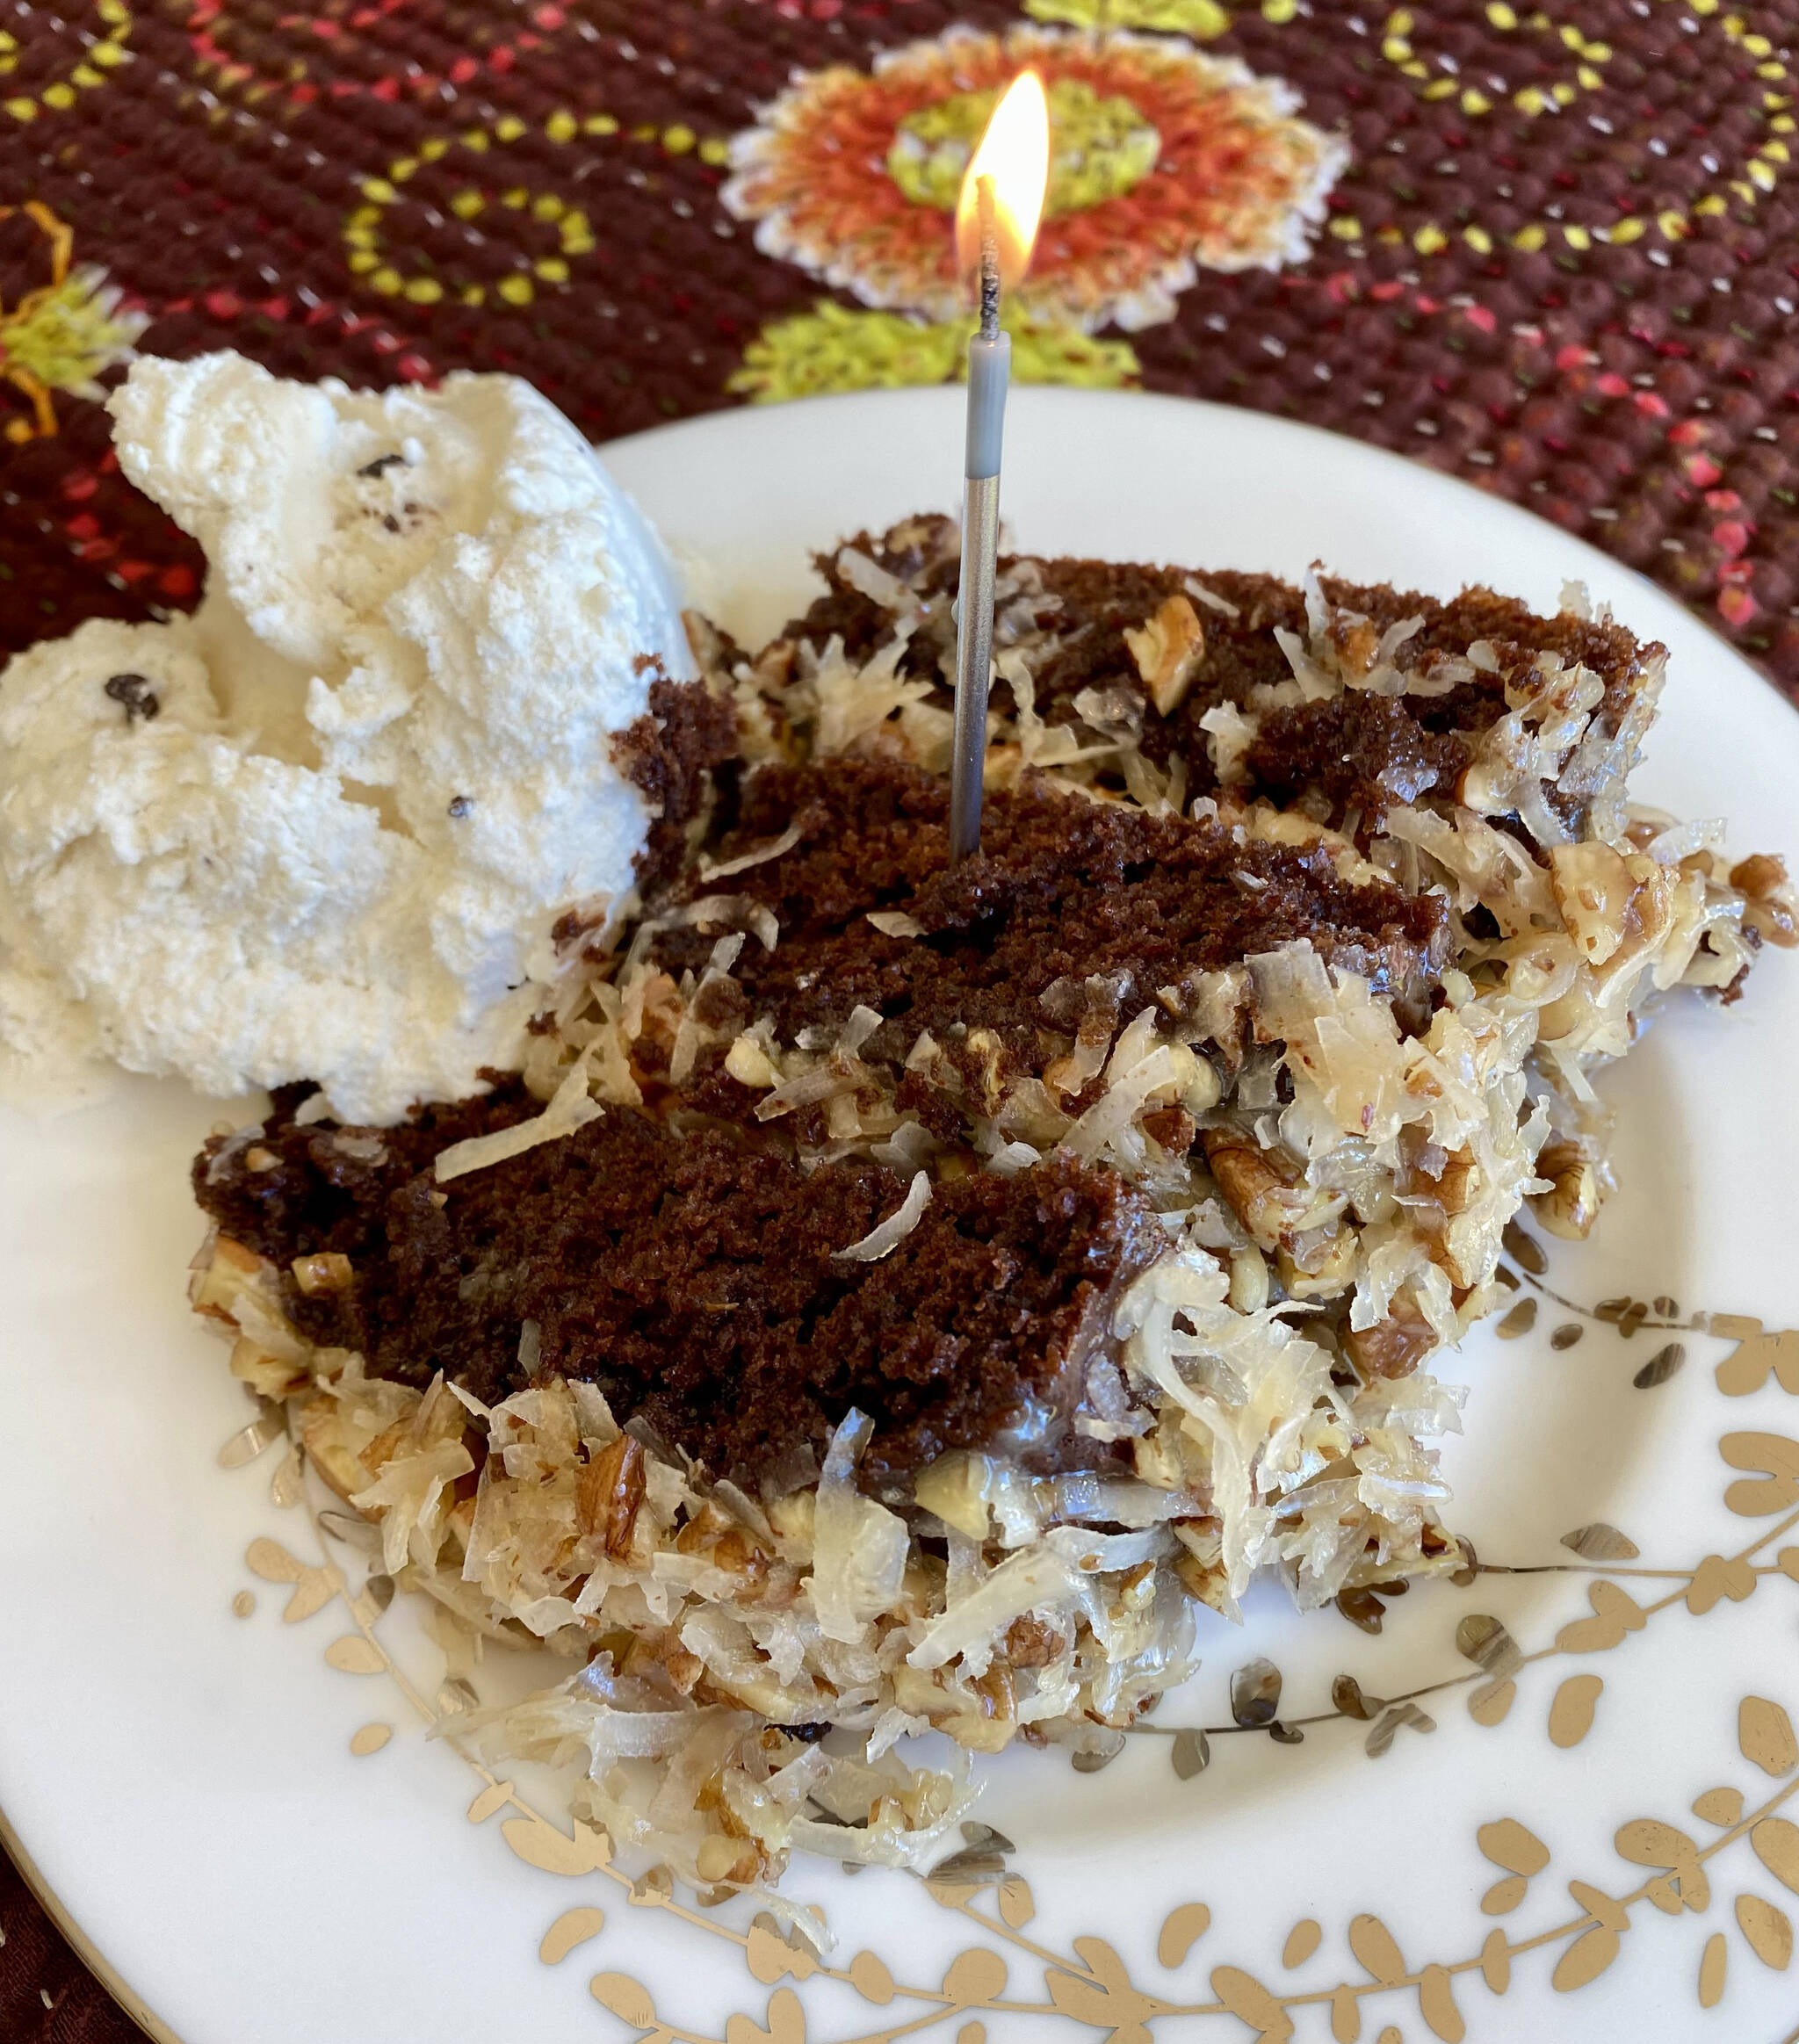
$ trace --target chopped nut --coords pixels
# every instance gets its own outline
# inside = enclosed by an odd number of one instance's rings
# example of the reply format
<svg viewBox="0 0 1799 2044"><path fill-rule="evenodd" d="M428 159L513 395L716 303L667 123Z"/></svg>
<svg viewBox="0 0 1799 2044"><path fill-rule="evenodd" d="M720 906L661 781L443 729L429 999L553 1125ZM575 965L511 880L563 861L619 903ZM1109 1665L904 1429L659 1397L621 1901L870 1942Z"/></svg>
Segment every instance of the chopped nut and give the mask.
<svg viewBox="0 0 1799 2044"><path fill-rule="evenodd" d="M1597 1217L1600 1202L1598 1181L1593 1166L1577 1143L1564 1141L1546 1145L1537 1159L1537 1175L1552 1181L1553 1191L1533 1196L1531 1204L1538 1220L1549 1231L1565 1239L1586 1239Z"/></svg>
<svg viewBox="0 0 1799 2044"><path fill-rule="evenodd" d="M990 1116L997 1114L1005 1096L1002 1073L1005 1062L1005 1045L995 1030L981 1027L970 1029L965 1042L968 1058L980 1060L979 1080L984 1112Z"/></svg>
<svg viewBox="0 0 1799 2044"><path fill-rule="evenodd" d="M1776 855L1757 854L1745 858L1731 868L1729 876L1730 885L1752 898L1759 899L1788 884L1788 875L1784 859Z"/></svg>
<svg viewBox="0 0 1799 2044"><path fill-rule="evenodd" d="M196 1313L235 1325L234 1307L240 1292L254 1285L263 1266L254 1253L229 1238L220 1236L214 1241L211 1260L191 1289L191 1303Z"/></svg>
<svg viewBox="0 0 1799 2044"><path fill-rule="evenodd" d="M1261 1251L1253 1245L1232 1252L1230 1258L1230 1285L1228 1301L1233 1311L1247 1313L1259 1311L1267 1306L1269 1294L1269 1278L1266 1262Z"/></svg>
<svg viewBox="0 0 1799 2044"><path fill-rule="evenodd" d="M1399 1378L1412 1374L1438 1344L1438 1337L1408 1292L1396 1294L1389 1317L1367 1329L1349 1331L1344 1345L1363 1378Z"/></svg>
<svg viewBox="0 0 1799 2044"><path fill-rule="evenodd" d="M1140 628L1125 627L1123 634L1157 712L1165 718L1173 713L1185 696L1205 653L1205 632L1191 603L1184 595L1168 596Z"/></svg>
<svg viewBox="0 0 1799 2044"><path fill-rule="evenodd" d="M1188 1593L1211 1608L1222 1612L1227 1601L1226 1572L1221 1562L1206 1563L1184 1547L1174 1558L1174 1573Z"/></svg>
<svg viewBox="0 0 1799 2044"><path fill-rule="evenodd" d="M1047 1665L1059 1657L1065 1645L1064 1636L1055 1625L1037 1614L1027 1614L1014 1621L1005 1637L1003 1651L1012 1669L1034 1669Z"/></svg>
<svg viewBox="0 0 1799 2044"><path fill-rule="evenodd" d="M1435 1195L1446 1215L1453 1217L1469 1210L1484 1189L1484 1176L1470 1149L1466 1145L1449 1154L1438 1180Z"/></svg>
<svg viewBox="0 0 1799 2044"><path fill-rule="evenodd" d="M751 1033L744 1032L733 1042L724 1061L726 1073L743 1085L765 1090L777 1085L778 1077L762 1043Z"/></svg>
<svg viewBox="0 0 1799 2044"><path fill-rule="evenodd" d="M1553 847L1550 852L1551 885L1564 923L1590 966L1601 966L1624 948L1628 958L1662 935L1671 912L1673 880L1667 870L1643 853L1624 856L1608 845L1597 841Z"/></svg>
<svg viewBox="0 0 1799 2044"><path fill-rule="evenodd" d="M1210 1167L1225 1198L1259 1246L1270 1252L1278 1246L1293 1215L1292 1186L1253 1139L1228 1128L1203 1131L1202 1140Z"/></svg>
<svg viewBox="0 0 1799 2044"><path fill-rule="evenodd" d="M1340 648L1346 668L1359 675L1365 675L1373 668L1380 641L1380 635L1371 620L1364 617L1355 616L1333 621L1331 635Z"/></svg>
<svg viewBox="0 0 1799 2044"><path fill-rule="evenodd" d="M1353 1275L1357 1254L1357 1237L1355 1229L1344 1224L1318 1250L1309 1250L1300 1260L1284 1245L1276 1253L1276 1267L1289 1297L1298 1300L1332 1296L1344 1289Z"/></svg>
<svg viewBox="0 0 1799 2044"><path fill-rule="evenodd" d="M983 1715L1000 1719L1015 1719L1017 1705L1015 1682L1009 1667L996 1665L989 1668L986 1674L968 1685L980 1700Z"/></svg>
<svg viewBox="0 0 1799 2044"><path fill-rule="evenodd" d="M640 1444L632 1435L623 1434L582 1468L577 1481L577 1519L582 1535L601 1535L605 1553L615 1561L630 1556L637 1516L646 1491L646 1455Z"/></svg>
<svg viewBox="0 0 1799 2044"><path fill-rule="evenodd" d="M306 1383L308 1374L304 1363L284 1361L246 1336L240 1336L233 1346L229 1364L230 1375L247 1383L263 1397L282 1399Z"/></svg>
<svg viewBox="0 0 1799 2044"><path fill-rule="evenodd" d="M307 1296L340 1293L349 1289L353 1280L352 1266L347 1255L337 1252L324 1252L293 1259L291 1266L299 1289Z"/></svg>
<svg viewBox="0 0 1799 2044"><path fill-rule="evenodd" d="M1744 923L1767 941L1785 949L1799 945L1799 914L1795 914L1795 897L1783 859L1774 855L1753 855L1730 869L1730 884L1747 896Z"/></svg>
<svg viewBox="0 0 1799 2044"><path fill-rule="evenodd" d="M366 1466L354 1448L350 1430L336 1398L320 1396L310 1400L305 1407L300 1432L309 1463L347 1504L351 1496L365 1488L370 1479Z"/></svg>

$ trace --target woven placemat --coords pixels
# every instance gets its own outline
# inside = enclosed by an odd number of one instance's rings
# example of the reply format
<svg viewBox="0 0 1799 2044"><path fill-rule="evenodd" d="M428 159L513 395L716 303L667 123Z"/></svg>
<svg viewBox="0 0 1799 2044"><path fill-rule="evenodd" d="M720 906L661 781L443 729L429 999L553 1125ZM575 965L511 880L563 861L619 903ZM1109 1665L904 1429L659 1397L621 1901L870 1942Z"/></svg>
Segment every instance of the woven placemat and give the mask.
<svg viewBox="0 0 1799 2044"><path fill-rule="evenodd" d="M1050 317L1019 348L1032 373L1198 394L1297 416L1397 449L1511 497L1589 537L1686 597L1788 688L1799 688L1799 353L1790 53L1799 0L1727 10L1716 0L1579 0L1552 13L1464 0L1391 11L1290 0L657 0L520 6L426 0L336 0L315 14L262 0L69 0L66 17L11 2L1 9L0 261L0 367L39 388L0 381L1 426L34 436L0 451L0 649L102 614L140 617L196 594L196 554L112 473L91 390L121 337L164 354L236 346L285 372L379 383L479 365L528 373L596 440L748 397L943 375L955 355L930 316L940 280L882 239L897 208L928 243L948 245L936 206L982 77L1031 57L1044 66L1086 163L1065 177ZM783 205L826 150L843 142L827 206ZM756 139L757 110L787 91L784 128ZM1342 137L1347 163L1319 162L1320 138ZM1265 84L1220 83L1232 61ZM1277 268L1215 268L1274 254Z"/></svg>
<svg viewBox="0 0 1799 2044"><path fill-rule="evenodd" d="M116 471L99 402L129 348L177 356L233 346L284 373L377 386L473 366L527 374L596 441L726 404L953 374L959 331L947 292L948 202L996 82L1033 61L1049 80L1059 142L1051 212L1016 332L1020 371L1045 379L1151 388L1234 402L1355 434L1523 503L1653 575L1799 696L1799 212L1793 165L1798 1L1440 0L1391 10L1326 0L332 0L311 11L274 0L0 0L0 654L99 615L143 618L197 600L199 554ZM0 2019L8 2037L108 2035L90 1999L76 2029L26 2027L44 1950L23 1893L0 1888Z"/></svg>

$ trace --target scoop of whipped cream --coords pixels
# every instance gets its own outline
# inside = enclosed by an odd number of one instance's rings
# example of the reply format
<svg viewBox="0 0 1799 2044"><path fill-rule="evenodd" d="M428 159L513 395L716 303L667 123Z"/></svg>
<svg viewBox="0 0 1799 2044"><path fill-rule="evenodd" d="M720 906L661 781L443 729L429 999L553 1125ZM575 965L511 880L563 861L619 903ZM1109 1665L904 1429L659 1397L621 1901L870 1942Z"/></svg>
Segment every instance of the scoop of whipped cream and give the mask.
<svg viewBox="0 0 1799 2044"><path fill-rule="evenodd" d="M203 545L211 567L205 599L194 617L134 626L101 620L17 656L0 675L0 1044L10 1092L28 1098L100 1059L225 1094L309 1077L344 1119L392 1121L415 1099L467 1094L481 1065L516 1064L524 1026L556 967L550 926L568 905L600 917L629 890L651 819L614 755L614 739L647 713L652 681L692 676L674 574L651 531L574 428L524 382L501 375L452 374L440 389L365 394L281 380L241 357L220 353L184 363L141 360L111 401L123 470Z"/></svg>

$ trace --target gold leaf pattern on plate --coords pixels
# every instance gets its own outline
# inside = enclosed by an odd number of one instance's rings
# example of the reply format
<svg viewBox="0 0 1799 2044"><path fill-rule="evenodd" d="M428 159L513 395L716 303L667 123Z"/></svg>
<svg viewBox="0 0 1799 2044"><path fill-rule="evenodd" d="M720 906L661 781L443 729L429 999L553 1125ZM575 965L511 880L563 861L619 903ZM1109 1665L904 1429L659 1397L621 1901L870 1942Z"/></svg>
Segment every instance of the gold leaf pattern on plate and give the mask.
<svg viewBox="0 0 1799 2044"><path fill-rule="evenodd" d="M1535 1327L1539 1305L1535 1296L1527 1296L1513 1306L1497 1324L1494 1331L1499 1339L1509 1340L1516 1339L1528 1333Z"/></svg>
<svg viewBox="0 0 1799 2044"><path fill-rule="evenodd" d="M1355 1990L1345 1983L1335 1989L1331 1999L1332 2036L1336 2044L1355 2044L1361 2034L1361 1998Z"/></svg>
<svg viewBox="0 0 1799 2044"><path fill-rule="evenodd" d="M1290 1969L1302 1966L1318 1951L1322 1939L1322 1927L1317 1920L1308 1918L1295 1925L1289 1935L1282 1951L1282 1965Z"/></svg>
<svg viewBox="0 0 1799 2044"><path fill-rule="evenodd" d="M256 1607L255 1593L247 1590L241 1590L232 1598L231 1607L234 1615L241 1619L246 1619L252 1614Z"/></svg>
<svg viewBox="0 0 1799 2044"><path fill-rule="evenodd" d="M1759 1431L1725 1434L1719 1445L1723 1458L1730 1468L1759 1472L1757 1479L1732 1483L1726 1491L1723 1500L1730 1510L1744 1517L1768 1516L1791 1509L1799 1500L1799 1442L1788 1437Z"/></svg>
<svg viewBox="0 0 1799 2044"><path fill-rule="evenodd" d="M324 1657L329 1665L341 1672L365 1676L380 1674L387 1666L387 1660L379 1648L360 1633L345 1635L335 1640L326 1648Z"/></svg>
<svg viewBox="0 0 1799 2044"><path fill-rule="evenodd" d="M1387 1706L1383 1699L1370 1697L1364 1693L1355 1678L1346 1673L1334 1677L1331 1690L1332 1705L1342 1715L1363 1722L1373 1722Z"/></svg>
<svg viewBox="0 0 1799 2044"><path fill-rule="evenodd" d="M1008 1969L1005 1960L989 1947L980 1946L966 1949L952 1961L943 1978L943 1991L960 2006L983 2005L1004 1991Z"/></svg>
<svg viewBox="0 0 1799 2044"><path fill-rule="evenodd" d="M388 1744L392 1737L392 1727L385 1723L371 1723L362 1727L353 1735L350 1744L350 1751L358 1757L368 1757L379 1751Z"/></svg>
<svg viewBox="0 0 1799 2044"><path fill-rule="evenodd" d="M1555 1644L1563 1652L1579 1653L1608 1650L1618 1646L1628 1633L1642 1629L1647 1621L1646 1614L1625 1591L1609 1580L1600 1579L1589 1584L1588 1595L1593 1615L1565 1624L1556 1635Z"/></svg>
<svg viewBox="0 0 1799 2044"><path fill-rule="evenodd" d="M1502 1722L1508 1713L1516 1696L1516 1684L1508 1679L1484 1685L1473 1691L1469 1699L1469 1714L1482 1726L1492 1727Z"/></svg>
<svg viewBox="0 0 1799 2044"><path fill-rule="evenodd" d="M1280 2002L1261 1981L1239 1968L1225 1966L1214 1969L1209 1981L1215 1997L1232 2013L1248 2025L1255 2032L1260 2044L1287 2044L1293 2033L1293 2023Z"/></svg>
<svg viewBox="0 0 1799 2044"><path fill-rule="evenodd" d="M1768 1816L1754 1825L1750 1833L1751 1845L1766 1868L1793 1893L1799 1894L1799 1826L1784 1818Z"/></svg>
<svg viewBox="0 0 1799 2044"><path fill-rule="evenodd" d="M299 1505L305 1494L301 1452L298 1443L293 1443L277 1468L271 1480L271 1499L278 1507L291 1508Z"/></svg>
<svg viewBox="0 0 1799 2044"><path fill-rule="evenodd" d="M1161 1927L1157 1947L1158 1959L1164 1968L1174 1969L1184 1963L1193 1946L1210 1925L1210 1910L1203 1903L1190 1903L1178 1906L1168 1914Z"/></svg>
<svg viewBox="0 0 1799 2044"><path fill-rule="evenodd" d="M746 1944L746 1961L751 1975L763 1985L773 1985L787 1975L803 1981L817 1971L817 1960L809 1947L800 1948L791 1945L771 1927L769 1919L762 1919L752 1926Z"/></svg>
<svg viewBox="0 0 1799 2044"><path fill-rule="evenodd" d="M1709 1881L1702 1866L1695 1840L1674 1826L1653 1819L1639 1819L1626 1824L1616 1832L1614 1844L1620 1855L1633 1864L1665 1869L1672 1877L1673 1892L1679 1897L1673 1914L1680 1903L1695 1911L1705 1910L1710 1900Z"/></svg>
<svg viewBox="0 0 1799 2044"><path fill-rule="evenodd" d="M1738 1926L1757 1957L1771 1969L1784 1972L1791 1962L1794 1941L1792 1924L1784 1911L1759 1896L1745 1895L1738 1896L1734 1907Z"/></svg>
<svg viewBox="0 0 1799 2044"><path fill-rule="evenodd" d="M864 2000L878 2006L885 2006L894 1999L895 1986L891 1972L884 1961L871 1951L865 1950L857 1954L848 1969L851 1983Z"/></svg>
<svg viewBox="0 0 1799 2044"><path fill-rule="evenodd" d="M1523 1875L1512 1874L1505 1877L1492 1885L1482 1896L1480 1905L1483 1913L1494 1916L1507 1914L1521 1903L1528 1892L1528 1882Z"/></svg>
<svg viewBox="0 0 1799 2044"><path fill-rule="evenodd" d="M1570 1677L1559 1686L1550 1708L1549 1728L1550 1741L1559 1748L1570 1748L1584 1739L1592 1727L1597 1699L1603 1687L1603 1679L1589 1672Z"/></svg>
<svg viewBox="0 0 1799 2044"><path fill-rule="evenodd" d="M1514 1673L1522 1662L1522 1653L1513 1636L1500 1620L1485 1614L1470 1614L1461 1620L1456 1628L1456 1641L1458 1651L1481 1667L1491 1679L1499 1679Z"/></svg>
<svg viewBox="0 0 1799 2044"><path fill-rule="evenodd" d="M270 1413L252 1421L230 1437L218 1450L217 1461L220 1467L229 1470L243 1467L256 1459L278 1441L285 1436L285 1423L277 1413Z"/></svg>
<svg viewBox="0 0 1799 2044"><path fill-rule="evenodd" d="M1685 1346L1679 1342L1668 1342L1636 1372L1632 1379L1633 1387L1642 1390L1653 1389L1666 1382L1677 1373L1686 1361L1687 1351Z"/></svg>
<svg viewBox="0 0 1799 2044"><path fill-rule="evenodd" d="M1441 1964L1427 1965L1420 1976L1419 1993L1420 2013L1432 2033L1445 2044L1461 2044L1466 2034L1466 2026L1455 2002L1449 1974Z"/></svg>
<svg viewBox="0 0 1799 2044"><path fill-rule="evenodd" d="M804 2044L806 2026L803 2006L791 1988L778 1988L771 1997L766 2012L766 2027L758 2026L746 2015L733 2014L726 2024L726 2044Z"/></svg>
<svg viewBox="0 0 1799 2044"><path fill-rule="evenodd" d="M656 2023L655 2006L647 1989L632 1977L615 1971L596 1975L589 1981L589 1991L595 1999L626 2023L641 2030L649 2028Z"/></svg>
<svg viewBox="0 0 1799 2044"><path fill-rule="evenodd" d="M1234 1670L1230 1680L1230 1698L1232 1717L1237 1724L1246 1729L1260 1729L1271 1724L1277 1715L1282 1681L1280 1671L1268 1659L1259 1658Z"/></svg>
<svg viewBox="0 0 1799 2044"><path fill-rule="evenodd" d="M1352 1920L1347 1935L1351 1952L1373 1978L1388 1987L1404 1980L1408 1969L1394 1938L1379 1918L1370 1914L1360 1914Z"/></svg>
<svg viewBox="0 0 1799 2044"><path fill-rule="evenodd" d="M1791 1773L1799 1763L1799 1746L1788 1713L1778 1703L1757 1695L1742 1699L1738 1713L1738 1743L1744 1756L1770 1776L1779 1778Z"/></svg>
<svg viewBox="0 0 1799 2044"><path fill-rule="evenodd" d="M1599 1562L1635 1560L1642 1551L1636 1542L1616 1528L1604 1521L1593 1521L1564 1535L1561 1544L1587 1560Z"/></svg>
<svg viewBox="0 0 1799 2044"><path fill-rule="evenodd" d="M1533 1833L1518 1821L1506 1817L1479 1827L1476 1841L1483 1855L1508 1872L1529 1878L1543 1871L1551 1860L1549 1848Z"/></svg>
<svg viewBox="0 0 1799 2044"><path fill-rule="evenodd" d="M555 1920L540 1942L538 1955L544 1965L559 1965L571 1952L596 1936L604 1926L604 1913L597 1907L582 1906L570 1909Z"/></svg>
<svg viewBox="0 0 1799 2044"><path fill-rule="evenodd" d="M245 1560L251 1571L264 1580L274 1583L295 1583L307 1571L307 1565L289 1552L280 1542L266 1536L252 1541L246 1552Z"/></svg>
<svg viewBox="0 0 1799 2044"><path fill-rule="evenodd" d="M1723 1932L1716 1932L1708 1939L1702 1954L1698 1980L1698 1998L1701 2008L1714 2008L1722 1998L1725 1987L1728 1965L1728 1944Z"/></svg>
<svg viewBox="0 0 1799 2044"><path fill-rule="evenodd" d="M1557 1991L1569 1992L1587 1985L1607 1969L1617 1956L1621 1946L1617 1932L1601 1924L1587 1931L1570 1946L1552 1971L1551 1984Z"/></svg>
<svg viewBox="0 0 1799 2044"><path fill-rule="evenodd" d="M1716 1554L1705 1556L1695 1571L1685 1600L1693 1616L1702 1616L1723 1599L1742 1602L1753 1593L1758 1579L1751 1563L1740 1556L1728 1558Z"/></svg>
<svg viewBox="0 0 1799 2044"><path fill-rule="evenodd" d="M513 1793L513 1784L509 1780L502 1780L492 1782L481 1790L472 1802L466 1812L467 1821L475 1825L483 1823L510 1800Z"/></svg>
<svg viewBox="0 0 1799 2044"><path fill-rule="evenodd" d="M1729 1397L1748 1396L1764 1388L1772 1372L1783 1390L1799 1396L1799 1331L1765 1332L1759 1319L1713 1315L1709 1332L1738 1341L1738 1347L1716 1367L1716 1378L1718 1390Z"/></svg>
<svg viewBox="0 0 1799 2044"><path fill-rule="evenodd" d="M1435 1730L1435 1721L1410 1701L1391 1706L1372 1728L1364 1743L1364 1749L1370 1758L1379 1759L1390 1750L1400 1730L1408 1724L1425 1733Z"/></svg>
<svg viewBox="0 0 1799 2044"><path fill-rule="evenodd" d="M1502 1931L1496 1929L1489 1933L1483 1945L1480 1960L1480 1969L1486 1985L1495 1995L1503 1995L1509 1988L1511 1971L1509 1943Z"/></svg>
<svg viewBox="0 0 1799 2044"><path fill-rule="evenodd" d="M284 1623L298 1623L314 1615L332 1601L343 1586L343 1577L334 1565L306 1569L294 1585L293 1593L282 1614Z"/></svg>
<svg viewBox="0 0 1799 2044"><path fill-rule="evenodd" d="M1721 1827L1730 1827L1739 1821L1743 1809L1742 1792L1733 1788L1721 1787L1706 1792L1696 1799L1692 1806L1693 1813L1709 1824Z"/></svg>
<svg viewBox="0 0 1799 2044"><path fill-rule="evenodd" d="M1028 1881L1022 1875L1011 1874L1001 1882L998 1893L998 1906L1001 1918L1008 1926L1019 1931L1031 1921L1036 1913L1034 1898Z"/></svg>
<svg viewBox="0 0 1799 2044"><path fill-rule="evenodd" d="M506 1842L517 1857L544 1871L569 1877L596 1871L610 1862L611 1846L603 1834L577 1822L571 1836L536 1814L508 1819L501 1828Z"/></svg>
<svg viewBox="0 0 1799 2044"><path fill-rule="evenodd" d="M1181 1730L1173 1741L1172 1761L1175 1772L1181 1780L1191 1779L1207 1767L1210 1760L1210 1743L1203 1730L1189 1728Z"/></svg>

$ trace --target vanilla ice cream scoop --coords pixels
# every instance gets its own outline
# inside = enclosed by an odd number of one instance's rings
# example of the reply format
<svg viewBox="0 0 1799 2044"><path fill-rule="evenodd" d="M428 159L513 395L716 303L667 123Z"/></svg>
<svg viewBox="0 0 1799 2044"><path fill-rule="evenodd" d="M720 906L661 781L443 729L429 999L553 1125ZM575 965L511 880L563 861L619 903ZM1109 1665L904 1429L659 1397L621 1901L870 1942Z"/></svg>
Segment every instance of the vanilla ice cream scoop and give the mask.
<svg viewBox="0 0 1799 2044"><path fill-rule="evenodd" d="M652 817L615 741L649 713L652 684L692 679L674 573L652 532L577 430L526 383L506 376L452 375L439 389L365 393L283 381L241 357L222 353L184 363L141 360L111 402L124 472L201 542L211 565L206 598L193 618L134 626L100 620L17 656L0 675L0 1035L11 1092L30 1097L74 1058L184 1078L216 1094L309 1077L344 1119L391 1121L415 1099L466 1094L481 1065L517 1064L525 1023L556 970L550 926L569 905L600 918L630 890Z"/></svg>

